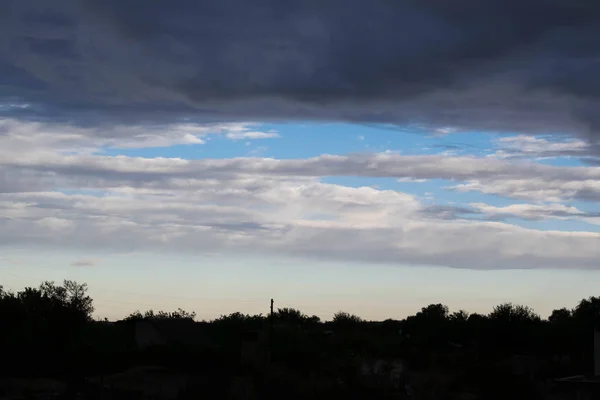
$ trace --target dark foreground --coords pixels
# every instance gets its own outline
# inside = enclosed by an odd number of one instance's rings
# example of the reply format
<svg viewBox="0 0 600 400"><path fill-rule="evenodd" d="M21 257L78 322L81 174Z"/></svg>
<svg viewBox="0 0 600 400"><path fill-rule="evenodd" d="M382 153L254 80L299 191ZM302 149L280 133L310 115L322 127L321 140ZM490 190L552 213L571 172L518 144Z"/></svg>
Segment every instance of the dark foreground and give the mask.
<svg viewBox="0 0 600 400"><path fill-rule="evenodd" d="M195 322L195 315L181 310L170 313L135 313L119 322L95 321L91 318L92 301L86 294L86 286L67 281L62 287L46 282L36 289L28 288L15 294L0 290L0 399L299 399L598 399L599 380L594 371L600 371L600 336L594 337L600 311L600 298L583 299L573 310L556 310L548 320L543 320L527 307L505 304L497 307L488 315L451 312L442 304L432 304L407 319L369 322L347 313L338 313L332 321L324 322L293 309L276 309L267 317L235 313L210 321Z"/></svg>

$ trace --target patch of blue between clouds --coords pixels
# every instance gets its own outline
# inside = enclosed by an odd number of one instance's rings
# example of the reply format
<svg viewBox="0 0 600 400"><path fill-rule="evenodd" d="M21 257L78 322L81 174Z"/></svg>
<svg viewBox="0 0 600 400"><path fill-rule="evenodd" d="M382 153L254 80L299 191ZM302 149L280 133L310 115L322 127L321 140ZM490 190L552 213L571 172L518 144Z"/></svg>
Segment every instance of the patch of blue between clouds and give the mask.
<svg viewBox="0 0 600 400"><path fill-rule="evenodd" d="M280 158L305 158L314 157L324 154L343 154L391 151L407 155L430 155L437 154L447 151L458 154L480 155L489 152L492 146L492 140L496 136L477 133L463 133L456 135L434 136L432 132L408 128L394 127L379 125L367 125L333 123L329 124L269 124L260 126L261 131L273 129L279 131L282 136L279 140L268 142L269 149Z"/></svg>
<svg viewBox="0 0 600 400"><path fill-rule="evenodd" d="M223 135L213 134L204 136L205 144L177 145L166 147L144 148L103 148L101 154L109 156L122 155L132 157L170 157L188 159L243 157L254 155L281 158L305 158L316 157L323 154L344 154L395 151L401 154L420 155L431 155L446 152L450 154L463 155L467 154L480 156L488 153L493 146L492 140L497 136L478 133L465 133L442 136L435 136L430 132L407 128L398 128L353 124L331 123L275 123L253 126L251 130L266 131L274 130L280 133L280 138L252 140L230 140ZM261 150L259 155L255 150Z"/></svg>
<svg viewBox="0 0 600 400"><path fill-rule="evenodd" d="M568 202L567 205L575 207L581 211L582 211L590 213L600 213L600 208L598 204L599 203L593 202L574 201L572 202Z"/></svg>
<svg viewBox="0 0 600 400"><path fill-rule="evenodd" d="M441 135L434 132L412 128L391 127L382 125L370 125L335 123L269 123L252 126L251 130L264 131L276 130L279 134L279 138L247 140L230 140L223 135L211 134L202 137L207 143L190 145L180 144L167 147L143 148L103 148L100 154L109 156L122 155L132 157L157 157L191 159L245 157L269 157L285 159L295 159L316 157L325 154L342 155L356 153L373 153L391 151L406 155L429 155L442 154L458 156L471 156L484 157L497 151L496 141L500 138L515 135L474 132L469 132ZM559 157L557 158L536 160L537 163L560 166L578 166L584 164L576 158Z"/></svg>

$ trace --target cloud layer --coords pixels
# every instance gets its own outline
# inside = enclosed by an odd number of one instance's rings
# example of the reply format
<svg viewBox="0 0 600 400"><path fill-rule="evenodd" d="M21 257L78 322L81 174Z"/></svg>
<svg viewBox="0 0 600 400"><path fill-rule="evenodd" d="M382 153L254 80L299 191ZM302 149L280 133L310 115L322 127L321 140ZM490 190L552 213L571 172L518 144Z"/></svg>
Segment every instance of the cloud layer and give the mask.
<svg viewBox="0 0 600 400"><path fill-rule="evenodd" d="M421 218L419 214L422 206L418 200L408 194L364 188L351 188L315 182L262 182L261 188L252 182L228 181L217 185L209 183L191 190L149 190L123 188L98 195L72 195L53 192L37 192L1 195L0 242L6 245L30 245L115 251L129 251L155 249L189 252L216 251L255 252L371 262L428 264L467 268L595 268L600 253L600 234L580 232L537 231L497 222L457 221Z"/></svg>
<svg viewBox="0 0 600 400"><path fill-rule="evenodd" d="M82 124L178 124L182 118L209 120L325 119L410 124L441 130L485 130L530 133L565 133L581 135L585 140L598 138L600 81L597 73L600 50L600 5L592 1L549 0L495 0L425 1L416 0L359 2L355 0L314 1L232 0L210 3L187 0L174 1L56 0L50 4L42 0L5 0L0 7L0 113L12 117L70 121Z"/></svg>
<svg viewBox="0 0 600 400"><path fill-rule="evenodd" d="M14 122L0 138L0 242L6 246L33 246L120 251L153 250L185 252L252 252L368 262L427 264L476 269L507 268L595 268L600 254L600 234L588 232L539 231L501 222L514 218L529 220L568 219L597 223L598 215L564 204L571 200L596 201L600 195L600 167L560 167L486 157L408 156L390 153L339 156L327 155L305 159L240 158L188 160L171 158L141 158L103 155L98 136L53 125L47 128L54 134L44 135L45 127ZM391 177L404 181L438 179L450 180L450 189L490 192L509 198L528 200L511 206L501 207L475 203L457 207L431 203L410 193L366 187L351 187L324 182L323 176ZM73 140L86 151L73 153ZM28 132L31 140L25 143L19 133ZM230 130L225 132L256 132L247 128ZM131 137L121 138L123 143L131 143Z"/></svg>
<svg viewBox="0 0 600 400"><path fill-rule="evenodd" d="M191 189L207 180L222 182L243 179L260 184L260 180L308 179L329 176L385 177L396 178L401 181L414 180L442 179L455 182L449 189L466 192L474 191L534 202L557 202L575 200L595 202L600 200L600 167L562 167L525 162L511 162L500 159L468 156L456 157L437 155L401 155L390 153L345 155L324 155L307 159L238 158L190 160L170 158L137 158L121 156L105 156L90 154L71 154L43 149L38 151L16 152L17 146L9 136L0 150L0 168L8 171L0 182L0 191L25 191L30 184L32 190L55 184L58 179L63 185L96 188L116 188L122 185L136 187L158 187L176 189L184 187Z"/></svg>

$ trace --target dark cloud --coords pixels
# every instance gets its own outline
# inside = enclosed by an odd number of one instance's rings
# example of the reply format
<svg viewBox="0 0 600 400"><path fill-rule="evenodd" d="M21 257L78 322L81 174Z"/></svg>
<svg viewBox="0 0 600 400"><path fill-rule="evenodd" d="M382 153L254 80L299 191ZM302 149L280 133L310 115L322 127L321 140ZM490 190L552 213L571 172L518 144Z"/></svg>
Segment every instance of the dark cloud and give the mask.
<svg viewBox="0 0 600 400"><path fill-rule="evenodd" d="M481 213L471 208L458 206L446 205L431 205L429 206L424 206L419 212L421 216L429 218L438 219L449 220L462 219L469 215L474 216L481 215Z"/></svg>
<svg viewBox="0 0 600 400"><path fill-rule="evenodd" d="M596 157L584 157L586 158L582 158L581 161L588 165L596 166L600 166L600 158Z"/></svg>
<svg viewBox="0 0 600 400"><path fill-rule="evenodd" d="M482 204L473 204L472 207L448 205L440 205L436 204L425 206L419 210L419 215L426 218L449 220L466 220L493 221L500 222L515 218L532 221L539 221L554 218L564 219L575 218L583 220L594 220L600 218L600 212L585 211L559 204L549 205L523 204L518 204L514 206L502 207L495 207Z"/></svg>
<svg viewBox="0 0 600 400"><path fill-rule="evenodd" d="M49 3L42 0L4 0L0 6L0 114L21 118L62 120L96 125L107 122L164 123L185 117L206 120L249 119L326 119L376 123L381 122L474 130L575 133L593 138L600 123L598 114L600 82L597 72L600 49L600 3L589 0L430 0L375 0L367 3L354 0L334 0L330 1L228 0L209 2L190 0L59 0Z"/></svg>

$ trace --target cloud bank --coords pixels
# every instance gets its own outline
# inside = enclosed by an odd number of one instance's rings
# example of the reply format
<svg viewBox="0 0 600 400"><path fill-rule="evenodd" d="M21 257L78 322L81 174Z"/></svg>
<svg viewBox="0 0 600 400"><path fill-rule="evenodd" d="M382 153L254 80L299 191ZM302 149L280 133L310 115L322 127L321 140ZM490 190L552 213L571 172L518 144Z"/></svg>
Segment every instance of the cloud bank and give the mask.
<svg viewBox="0 0 600 400"><path fill-rule="evenodd" d="M444 131L481 130L533 133L563 133L580 135L586 142L598 139L600 82L597 74L600 49L600 4L592 1L550 0L489 0L429 1L413 0L360 2L356 0L311 1L233 0L209 3L186 0L167 2L160 0L56 0L51 3L41 0L4 0L0 8L0 113L6 117L68 121L82 125L163 124L194 120L227 120L314 119L396 123Z"/></svg>
<svg viewBox="0 0 600 400"><path fill-rule="evenodd" d="M447 180L449 189L465 192L478 192L534 202L558 202L575 200L595 202L600 200L600 166L564 167L540 164L528 161L511 162L503 159L468 156L422 155L401 155L392 153L339 155L326 155L305 159L279 159L255 157L190 160L171 158L140 158L94 154L96 139L75 136L79 147L90 151L75 154L71 143L62 143L62 135L42 136L37 144L23 143L22 137L7 135L0 143L0 170L5 171L0 177L0 192L47 189L58 183L67 187L116 188L121 186L170 188L174 190L183 187L193 189L196 185L209 180L220 182L243 179L260 184L260 180L311 179L328 176L390 177L403 181L437 179Z"/></svg>

